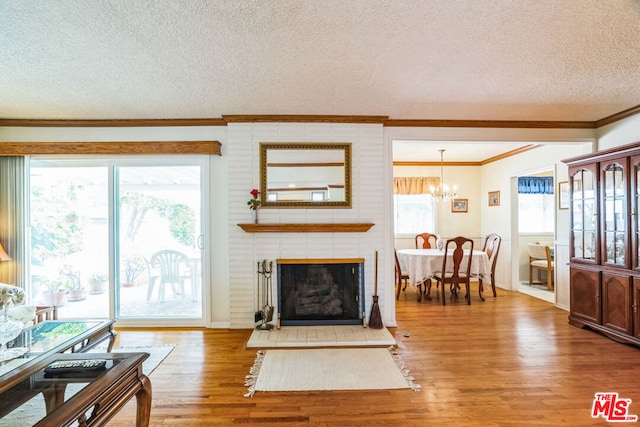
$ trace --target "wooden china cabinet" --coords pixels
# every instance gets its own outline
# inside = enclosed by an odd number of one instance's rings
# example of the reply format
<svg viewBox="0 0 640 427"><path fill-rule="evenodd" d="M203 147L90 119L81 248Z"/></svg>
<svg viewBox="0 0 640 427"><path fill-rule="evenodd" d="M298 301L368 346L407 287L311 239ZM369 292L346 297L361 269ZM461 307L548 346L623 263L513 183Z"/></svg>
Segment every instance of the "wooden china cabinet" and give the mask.
<svg viewBox="0 0 640 427"><path fill-rule="evenodd" d="M619 342L640 345L640 314L638 308L640 297L640 146L640 142L563 160L568 165L570 192L570 307L569 323L579 327L587 327L600 332Z"/></svg>

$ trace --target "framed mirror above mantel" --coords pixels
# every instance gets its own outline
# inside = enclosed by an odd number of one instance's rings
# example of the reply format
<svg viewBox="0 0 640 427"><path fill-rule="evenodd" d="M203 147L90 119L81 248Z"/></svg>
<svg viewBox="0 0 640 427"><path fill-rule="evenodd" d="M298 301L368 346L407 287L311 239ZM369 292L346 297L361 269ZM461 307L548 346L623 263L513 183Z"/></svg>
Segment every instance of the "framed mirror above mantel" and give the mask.
<svg viewBox="0 0 640 427"><path fill-rule="evenodd" d="M261 179L260 183L261 201L261 208L351 208L351 143L260 143L260 154Z"/></svg>

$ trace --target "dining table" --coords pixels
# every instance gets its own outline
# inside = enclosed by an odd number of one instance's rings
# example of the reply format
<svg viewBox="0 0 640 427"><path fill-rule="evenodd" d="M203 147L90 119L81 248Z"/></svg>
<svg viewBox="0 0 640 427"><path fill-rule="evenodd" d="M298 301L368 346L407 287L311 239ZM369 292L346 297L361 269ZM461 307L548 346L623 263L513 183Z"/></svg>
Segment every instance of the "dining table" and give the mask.
<svg viewBox="0 0 640 427"><path fill-rule="evenodd" d="M443 249L401 249L397 250L398 258L402 271L408 274L410 283L416 286L432 278L434 273L441 270L445 252ZM473 250L471 258L471 268L470 273L472 278L478 278L479 280L490 279L490 263L486 252L479 250ZM453 272L453 251L447 252L447 272ZM461 265L460 270L466 270L469 259L469 250L465 249ZM482 296L482 288L480 285L479 289L480 299L485 300Z"/></svg>

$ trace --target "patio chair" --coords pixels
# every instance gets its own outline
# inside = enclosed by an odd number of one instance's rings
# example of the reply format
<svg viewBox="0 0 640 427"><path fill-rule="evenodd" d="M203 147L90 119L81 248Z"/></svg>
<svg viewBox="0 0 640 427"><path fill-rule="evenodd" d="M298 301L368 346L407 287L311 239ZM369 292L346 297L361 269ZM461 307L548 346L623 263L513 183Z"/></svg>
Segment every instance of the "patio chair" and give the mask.
<svg viewBox="0 0 640 427"><path fill-rule="evenodd" d="M185 292L184 282L187 280L192 280L189 260L185 254L181 252L173 250L161 250L152 255L149 263L150 269L159 271L157 276L150 276L150 280L148 285L147 300L151 300L156 284L158 285L158 301L162 303L165 299L166 287L170 286L174 299L179 296L184 300Z"/></svg>

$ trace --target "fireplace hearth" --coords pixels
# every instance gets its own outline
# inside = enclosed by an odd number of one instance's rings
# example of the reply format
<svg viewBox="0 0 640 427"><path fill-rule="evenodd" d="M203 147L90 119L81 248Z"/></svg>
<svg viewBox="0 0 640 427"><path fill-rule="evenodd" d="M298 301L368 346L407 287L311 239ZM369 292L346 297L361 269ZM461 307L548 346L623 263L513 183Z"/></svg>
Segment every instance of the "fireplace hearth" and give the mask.
<svg viewBox="0 0 640 427"><path fill-rule="evenodd" d="M360 258L341 259L276 259L277 271L278 325L289 326L314 325L342 325L363 324L365 315L363 302L364 288L364 259Z"/></svg>

